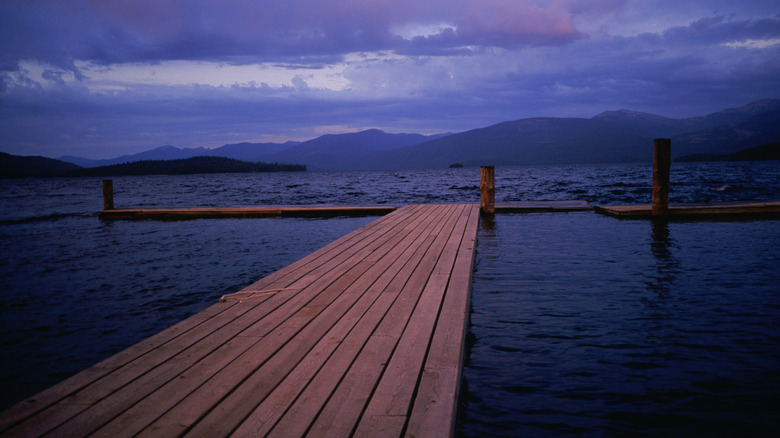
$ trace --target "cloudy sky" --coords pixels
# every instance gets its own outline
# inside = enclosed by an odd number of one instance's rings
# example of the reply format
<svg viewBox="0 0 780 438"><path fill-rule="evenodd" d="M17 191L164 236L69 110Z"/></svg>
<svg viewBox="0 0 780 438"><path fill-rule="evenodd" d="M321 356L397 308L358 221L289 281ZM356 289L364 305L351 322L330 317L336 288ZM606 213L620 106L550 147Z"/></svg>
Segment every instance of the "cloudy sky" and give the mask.
<svg viewBox="0 0 780 438"><path fill-rule="evenodd" d="M773 0L167 0L0 0L0 151L22 155L112 157L165 145L181 147L217 147L227 143L305 140L324 134L378 128L390 132L457 132L530 116L591 117L605 110L629 109L678 118L701 115L765 98L780 98L780 2Z"/></svg>

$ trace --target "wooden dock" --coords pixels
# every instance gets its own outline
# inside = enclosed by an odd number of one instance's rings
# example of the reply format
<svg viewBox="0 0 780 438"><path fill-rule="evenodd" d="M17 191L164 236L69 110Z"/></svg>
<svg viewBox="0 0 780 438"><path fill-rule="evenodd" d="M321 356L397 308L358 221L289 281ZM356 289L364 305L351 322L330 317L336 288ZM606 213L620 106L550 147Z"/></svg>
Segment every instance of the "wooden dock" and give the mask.
<svg viewBox="0 0 780 438"><path fill-rule="evenodd" d="M419 205L402 207L279 271L166 330L86 370L0 414L0 436L135 436L324 436L451 436L454 430L469 305L469 292L479 211L478 205Z"/></svg>
<svg viewBox="0 0 780 438"><path fill-rule="evenodd" d="M780 217L780 202L761 202L757 203L738 203L703 205L670 205L666 214L667 218L698 219L737 218L770 217ZM623 205L621 206L598 206L594 208L597 212L619 218L627 218L644 219L653 217L651 205Z"/></svg>
<svg viewBox="0 0 780 438"><path fill-rule="evenodd" d="M261 206L259 207L208 207L186 208L119 208L111 210L104 210L99 213L100 218L106 220L180 220L230 218L299 217L364 216L384 215L395 211L398 207L390 206ZM494 206L495 213L542 213L553 212L596 211L603 214L619 218L645 219L653 217L652 204L593 206L582 200L560 200L558 201L518 201L498 203ZM673 205L668 207L665 216L671 218L694 219L773 217L780 217L780 202L737 203L729 203L706 205Z"/></svg>
<svg viewBox="0 0 780 438"><path fill-rule="evenodd" d="M270 206L248 207L206 207L184 208L117 208L109 210L104 210L99 213L100 218L106 220L180 220L203 219L246 218L284 217L321 217L344 216L381 216L395 211L398 207L386 205L364 206L334 205L316 205L314 206ZM587 201L515 201L496 204L495 213L536 213L582 211L593 209Z"/></svg>
<svg viewBox="0 0 780 438"><path fill-rule="evenodd" d="M206 207L184 208L118 208L100 211L99 217L104 220L179 220L233 218L299 217L365 216L384 215L394 211L399 207L393 206L268 206L246 207ZM524 201L504 202L495 205L495 213L526 213L583 211L594 209L585 201L573 200L563 201Z"/></svg>
<svg viewBox="0 0 780 438"><path fill-rule="evenodd" d="M495 213L532 213L555 212L561 212L584 211L592 210L593 208L587 201L581 200L557 200L553 201L519 201L499 203L495 205Z"/></svg>
<svg viewBox="0 0 780 438"><path fill-rule="evenodd" d="M99 213L100 218L106 220L143 220L147 219L164 220L207 219L228 218L254 218L277 217L319 217L342 216L361 216L384 215L392 212L398 208L394 206L261 206L257 207L207 207L185 208L120 208L104 210Z"/></svg>

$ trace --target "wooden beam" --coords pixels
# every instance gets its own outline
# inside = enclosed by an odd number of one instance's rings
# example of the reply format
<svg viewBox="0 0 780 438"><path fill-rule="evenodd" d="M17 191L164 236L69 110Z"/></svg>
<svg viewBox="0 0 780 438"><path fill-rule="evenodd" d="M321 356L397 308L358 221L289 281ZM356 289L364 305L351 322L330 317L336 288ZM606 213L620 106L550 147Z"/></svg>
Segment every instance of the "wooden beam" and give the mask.
<svg viewBox="0 0 780 438"><path fill-rule="evenodd" d="M763 202L739 204L720 204L673 206L669 207L667 214L670 219L680 218L687 219L704 219L708 220L719 219L762 218L774 218L780 216L780 202ZM594 207L597 212L620 218L653 218L652 205L599 206Z"/></svg>
<svg viewBox="0 0 780 438"><path fill-rule="evenodd" d="M671 143L670 139L659 138L654 140L653 165L652 207L652 216L667 216L669 208L668 203L671 156Z"/></svg>
<svg viewBox="0 0 780 438"><path fill-rule="evenodd" d="M390 206L335 206L293 206L279 207L269 206L247 207L211 207L189 208L157 208L153 209L135 208L123 208L101 211L99 217L104 220L184 220L230 218L298 217L316 217L385 215L395 211L398 207Z"/></svg>
<svg viewBox="0 0 780 438"><path fill-rule="evenodd" d="M489 214L491 215L495 213L495 195L494 172L494 166L482 166L481 169L480 192L481 202L481 210L482 214Z"/></svg>
<svg viewBox="0 0 780 438"><path fill-rule="evenodd" d="M112 180L103 180L102 183L103 196L103 200L104 210L114 210L113 189L113 184Z"/></svg>

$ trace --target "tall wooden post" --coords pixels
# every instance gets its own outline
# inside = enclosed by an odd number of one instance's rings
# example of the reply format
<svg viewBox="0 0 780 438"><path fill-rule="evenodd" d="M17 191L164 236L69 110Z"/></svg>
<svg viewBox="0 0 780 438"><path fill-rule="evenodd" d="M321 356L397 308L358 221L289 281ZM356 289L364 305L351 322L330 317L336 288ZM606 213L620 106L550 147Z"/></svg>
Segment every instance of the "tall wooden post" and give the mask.
<svg viewBox="0 0 780 438"><path fill-rule="evenodd" d="M653 165L652 207L652 216L664 216L668 214L668 204L671 157L671 143L670 139L659 138L654 140Z"/></svg>
<svg viewBox="0 0 780 438"><path fill-rule="evenodd" d="M482 166L481 169L480 194L481 200L481 212L484 214L495 214L495 195L494 172L494 166Z"/></svg>
<svg viewBox="0 0 780 438"><path fill-rule="evenodd" d="M112 180L102 180L103 198L103 210L114 210L113 189L113 185Z"/></svg>

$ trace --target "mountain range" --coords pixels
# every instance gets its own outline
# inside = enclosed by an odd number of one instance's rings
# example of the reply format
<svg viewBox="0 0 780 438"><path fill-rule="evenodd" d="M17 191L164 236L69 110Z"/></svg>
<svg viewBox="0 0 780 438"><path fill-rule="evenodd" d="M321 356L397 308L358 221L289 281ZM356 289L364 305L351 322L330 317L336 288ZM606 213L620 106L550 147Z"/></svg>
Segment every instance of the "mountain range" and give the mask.
<svg viewBox="0 0 780 438"><path fill-rule="evenodd" d="M86 168L75 164L44 157L34 156L17 156L0 152L0 179L13 178L46 177L120 176L131 175L177 175L192 174L280 172L306 171L306 167L302 165L243 161L231 158L212 156L199 156L182 159L162 160L143 160L111 165Z"/></svg>
<svg viewBox="0 0 780 438"><path fill-rule="evenodd" d="M285 143L252 143L246 142L226 145L212 149L200 147L196 148L179 148L168 145L159 147L133 155L125 155L110 159L93 159L71 156L62 156L57 159L74 164L86 168L106 166L146 160L162 160L185 159L200 156L211 156L231 158L246 161L262 161L258 157L275 153L294 146L301 142L290 141Z"/></svg>
<svg viewBox="0 0 780 438"><path fill-rule="evenodd" d="M375 129L354 133L326 135L302 142L229 144L214 149L165 146L138 154L124 156L109 160L91 160L75 157L61 157L60 160L86 167L102 166L132 161L188 158L196 156L220 156L242 160L304 164L310 170L331 170L441 168L457 162L465 165L558 164L629 162L647 162L651 160L653 138L672 138L672 158L682 158L692 155L730 155L744 149L780 141L780 99L765 99L737 108L728 109L700 117L677 119L628 110L607 111L590 118L559 118L539 117L503 122L490 126L458 133L427 136L416 134L390 134Z"/></svg>

